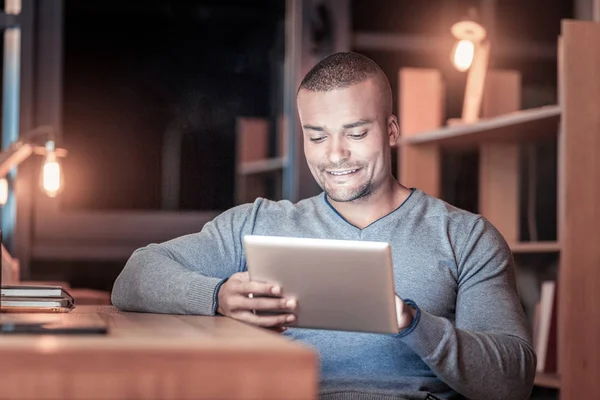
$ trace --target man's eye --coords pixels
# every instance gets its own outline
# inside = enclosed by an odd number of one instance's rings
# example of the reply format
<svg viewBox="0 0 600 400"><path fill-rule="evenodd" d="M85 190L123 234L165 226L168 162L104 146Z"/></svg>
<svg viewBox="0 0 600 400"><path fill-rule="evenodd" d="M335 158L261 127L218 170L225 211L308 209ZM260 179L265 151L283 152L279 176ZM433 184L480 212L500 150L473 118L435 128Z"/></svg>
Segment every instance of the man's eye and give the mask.
<svg viewBox="0 0 600 400"><path fill-rule="evenodd" d="M313 142L316 143L322 142L325 138L326 137L324 137L313 137L309 139Z"/></svg>
<svg viewBox="0 0 600 400"><path fill-rule="evenodd" d="M365 137L367 133L366 131L359 134L354 134L348 135L350 138L355 139L361 139Z"/></svg>

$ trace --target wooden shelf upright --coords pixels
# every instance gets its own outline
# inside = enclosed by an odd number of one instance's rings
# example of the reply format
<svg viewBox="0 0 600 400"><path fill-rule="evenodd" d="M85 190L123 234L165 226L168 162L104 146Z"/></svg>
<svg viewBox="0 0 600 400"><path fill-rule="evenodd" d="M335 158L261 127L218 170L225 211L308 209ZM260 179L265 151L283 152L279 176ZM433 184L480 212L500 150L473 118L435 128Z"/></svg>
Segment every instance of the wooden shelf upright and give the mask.
<svg viewBox="0 0 600 400"><path fill-rule="evenodd" d="M419 188L431 195L439 197L441 184L441 156L444 151L472 148L479 150L479 211L499 229L515 253L559 253L558 336L558 374L537 374L536 385L560 389L560 397L564 400L596 397L600 390L600 309L597 305L600 295L596 287L600 279L600 166L600 23L564 19L558 44L559 104L520 111L520 75L514 71L489 71L482 108L482 119L476 123L444 127L444 91L441 75L438 70L406 68L399 71L399 111L401 138L398 143L399 179L406 186ZM518 149L523 143L555 137L558 142L558 239L552 242L519 242L519 186Z"/></svg>

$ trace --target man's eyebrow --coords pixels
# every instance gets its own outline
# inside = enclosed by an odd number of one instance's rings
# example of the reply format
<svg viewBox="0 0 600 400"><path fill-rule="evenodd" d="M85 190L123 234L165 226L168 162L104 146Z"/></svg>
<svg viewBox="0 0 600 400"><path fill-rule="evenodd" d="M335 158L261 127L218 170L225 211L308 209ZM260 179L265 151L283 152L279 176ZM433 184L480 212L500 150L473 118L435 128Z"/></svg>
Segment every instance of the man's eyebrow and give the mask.
<svg viewBox="0 0 600 400"><path fill-rule="evenodd" d="M369 124L373 122L372 120L364 119L360 119L360 120L350 123L343 125L343 129L350 129L362 126ZM316 131L321 132L325 131L324 127L307 124L306 124L302 126L304 129Z"/></svg>
<svg viewBox="0 0 600 400"><path fill-rule="evenodd" d="M320 126L317 126L306 124L302 126L305 129L317 131L321 132L324 131L324 128Z"/></svg>
<svg viewBox="0 0 600 400"><path fill-rule="evenodd" d="M343 128L346 129L350 129L366 125L372 123L372 121L370 120L365 119L361 119L355 122L343 125Z"/></svg>

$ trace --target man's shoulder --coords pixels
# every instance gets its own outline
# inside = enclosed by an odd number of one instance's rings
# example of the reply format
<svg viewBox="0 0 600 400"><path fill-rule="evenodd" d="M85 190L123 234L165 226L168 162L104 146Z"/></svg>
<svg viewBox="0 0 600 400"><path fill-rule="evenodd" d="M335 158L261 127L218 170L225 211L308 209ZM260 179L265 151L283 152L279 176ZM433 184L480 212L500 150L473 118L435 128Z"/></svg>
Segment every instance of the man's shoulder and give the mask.
<svg viewBox="0 0 600 400"><path fill-rule="evenodd" d="M288 200L271 200L264 198L257 198L254 203L254 204L261 214L275 214L282 213L288 215L291 213L306 213L315 211L323 205L319 203L323 201L322 195L319 195L301 200L297 202L293 202Z"/></svg>
<svg viewBox="0 0 600 400"><path fill-rule="evenodd" d="M437 225L441 223L447 226L447 231L457 240L480 240L495 246L501 245L506 247L505 241L502 235L494 225L483 215L462 209L436 197L425 195L423 203L424 213L425 218L429 218Z"/></svg>
<svg viewBox="0 0 600 400"><path fill-rule="evenodd" d="M253 225L258 220L281 221L284 217L288 219L313 214L324 206L318 204L323 199L318 196L314 196L294 203L288 200L272 200L260 197L256 198L253 202L241 204L231 208L221 213L215 218L215 222L228 221L224 223L231 223L231 221L247 222L252 221Z"/></svg>
<svg viewBox="0 0 600 400"><path fill-rule="evenodd" d="M257 197L253 202L246 203L235 206L223 212L222 215L246 215L256 213L279 213L302 212L307 212L320 207L318 203L323 201L322 194L295 202L287 200L273 200L261 197Z"/></svg>
<svg viewBox="0 0 600 400"><path fill-rule="evenodd" d="M477 221L483 219L481 215L458 207L447 202L439 198L424 194L423 197L422 206L423 214L428 218L437 218L450 220L462 224L472 225Z"/></svg>

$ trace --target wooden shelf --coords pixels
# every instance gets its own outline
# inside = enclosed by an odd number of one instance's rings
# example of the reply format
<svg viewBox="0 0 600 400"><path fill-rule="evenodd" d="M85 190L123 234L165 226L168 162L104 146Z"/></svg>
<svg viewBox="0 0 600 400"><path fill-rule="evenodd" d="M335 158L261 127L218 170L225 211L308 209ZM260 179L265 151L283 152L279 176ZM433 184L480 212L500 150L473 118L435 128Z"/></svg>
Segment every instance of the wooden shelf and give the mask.
<svg viewBox="0 0 600 400"><path fill-rule="evenodd" d="M483 143L493 142L523 142L548 138L557 137L558 131L558 123L560 119L561 111L559 105L552 105L518 111L491 118L483 119L476 123L460 125L449 126L433 131L421 132L399 140L399 145L415 145L436 144L446 148L466 148L475 147Z"/></svg>
<svg viewBox="0 0 600 400"><path fill-rule="evenodd" d="M286 164L286 159L282 157L278 158L273 158L243 163L238 166L237 173L240 175L250 175L255 174L275 171L282 170Z"/></svg>
<svg viewBox="0 0 600 400"><path fill-rule="evenodd" d="M557 374L540 373L536 373L534 383L536 386L549 388L560 389L560 378Z"/></svg>
<svg viewBox="0 0 600 400"><path fill-rule="evenodd" d="M444 156L453 150L479 150L476 166L479 184L476 193L465 189L455 194L468 196L477 203L478 212L498 226L515 253L528 253L535 258L546 254L555 257L556 279L561 288L556 300L557 320L557 368L561 374L536 374L535 385L560 390L560 398L571 399L592 397L600 392L600 356L594 353L600 332L596 286L600 278L600 248L597 244L597 228L600 224L598 205L600 196L600 146L600 117L600 82L597 78L600 61L600 23L563 19L557 47L557 79L558 105L516 111L523 96L522 75L516 71L488 69L484 92L487 96L482 112L485 118L475 123L439 127L447 106L444 94L444 73L434 68L401 68L398 74L398 115L403 136L398 141L398 178L406 186L421 188L435 197L442 197ZM552 242L523 243L518 239L522 221L519 217L519 194L521 174L521 145L537 140L555 141L560 150L551 157L558 165L558 174L545 176L544 180L556 180L556 195L560 210L543 210L553 214L558 211L562 235Z"/></svg>
<svg viewBox="0 0 600 400"><path fill-rule="evenodd" d="M561 248L560 243L552 241L547 241L543 242L522 242L509 245L513 253L541 253L560 252Z"/></svg>

